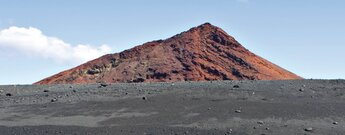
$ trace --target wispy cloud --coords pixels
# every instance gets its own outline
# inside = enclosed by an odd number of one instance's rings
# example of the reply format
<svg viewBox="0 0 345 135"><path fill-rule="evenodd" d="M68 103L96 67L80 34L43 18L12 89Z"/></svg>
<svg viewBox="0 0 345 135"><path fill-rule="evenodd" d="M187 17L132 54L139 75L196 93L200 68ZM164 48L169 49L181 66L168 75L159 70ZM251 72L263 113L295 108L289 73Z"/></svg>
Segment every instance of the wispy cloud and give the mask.
<svg viewBox="0 0 345 135"><path fill-rule="evenodd" d="M50 59L60 63L79 64L98 57L111 52L111 48L107 45L101 45L97 47L94 47L90 45L84 44L71 45L58 38L44 35L41 30L32 27L26 28L13 26L9 28L1 30L0 33L0 49L2 48L8 50L14 51L17 53L23 54L27 56L39 57L41 58Z"/></svg>

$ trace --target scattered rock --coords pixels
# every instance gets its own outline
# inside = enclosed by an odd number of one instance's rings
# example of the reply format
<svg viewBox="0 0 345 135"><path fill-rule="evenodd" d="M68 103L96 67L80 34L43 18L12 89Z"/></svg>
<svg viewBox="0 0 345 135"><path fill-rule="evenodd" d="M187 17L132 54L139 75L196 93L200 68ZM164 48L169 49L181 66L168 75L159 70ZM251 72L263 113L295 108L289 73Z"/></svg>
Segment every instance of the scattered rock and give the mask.
<svg viewBox="0 0 345 135"><path fill-rule="evenodd" d="M235 110L236 113L241 113L243 111L239 110Z"/></svg>
<svg viewBox="0 0 345 135"><path fill-rule="evenodd" d="M257 123L261 125L265 124L264 123L263 121L258 121Z"/></svg>
<svg viewBox="0 0 345 135"><path fill-rule="evenodd" d="M233 88L239 88L241 86L237 85L234 85Z"/></svg>
<svg viewBox="0 0 345 135"><path fill-rule="evenodd" d="M58 99L55 98L51 99L51 102L56 102L57 100Z"/></svg>
<svg viewBox="0 0 345 135"><path fill-rule="evenodd" d="M107 87L109 85L105 84L101 84L101 87Z"/></svg>
<svg viewBox="0 0 345 135"><path fill-rule="evenodd" d="M92 75L101 73L102 72L98 69L90 69L86 72L91 75Z"/></svg>
<svg viewBox="0 0 345 135"><path fill-rule="evenodd" d="M42 92L49 92L49 90L45 90Z"/></svg>
<svg viewBox="0 0 345 135"><path fill-rule="evenodd" d="M132 82L137 83L144 82L146 80L144 78L140 77L138 78L137 78L133 80L129 81Z"/></svg>
<svg viewBox="0 0 345 135"><path fill-rule="evenodd" d="M14 96L10 93L6 93L6 96Z"/></svg>
<svg viewBox="0 0 345 135"><path fill-rule="evenodd" d="M308 132L312 132L313 130L313 128L312 127L308 127L308 128L303 129Z"/></svg>
<svg viewBox="0 0 345 135"><path fill-rule="evenodd" d="M101 83L100 86L103 87L107 87L109 85L105 83Z"/></svg>
<svg viewBox="0 0 345 135"><path fill-rule="evenodd" d="M227 134L231 134L232 133L232 129L230 129L225 133Z"/></svg>

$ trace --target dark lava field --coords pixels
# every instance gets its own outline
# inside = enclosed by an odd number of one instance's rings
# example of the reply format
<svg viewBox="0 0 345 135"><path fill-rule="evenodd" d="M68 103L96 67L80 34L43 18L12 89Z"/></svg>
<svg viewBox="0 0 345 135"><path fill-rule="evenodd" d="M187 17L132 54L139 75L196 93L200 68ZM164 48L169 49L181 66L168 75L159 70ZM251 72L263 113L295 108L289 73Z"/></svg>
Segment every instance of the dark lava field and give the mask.
<svg viewBox="0 0 345 135"><path fill-rule="evenodd" d="M130 134L139 135L182 135L186 134L213 135L332 135L345 135L345 80L294 80L292 81L221 81L199 82L156 83L104 84L82 85L22 85L0 86L0 135L37 135L50 134L73 135L126 135Z"/></svg>

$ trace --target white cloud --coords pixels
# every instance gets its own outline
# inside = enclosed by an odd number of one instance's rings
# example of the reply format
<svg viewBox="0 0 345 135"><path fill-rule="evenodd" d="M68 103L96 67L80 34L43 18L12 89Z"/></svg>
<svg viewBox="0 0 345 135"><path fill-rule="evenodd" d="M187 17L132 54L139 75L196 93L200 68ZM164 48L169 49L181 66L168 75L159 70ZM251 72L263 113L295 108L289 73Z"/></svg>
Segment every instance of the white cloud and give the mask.
<svg viewBox="0 0 345 135"><path fill-rule="evenodd" d="M11 26L10 28L4 29L0 31L0 48L7 50L9 49L18 53L28 56L38 57L53 60L57 62L62 63L79 64L96 58L103 55L111 52L111 48L107 45L103 45L96 47L90 45L84 44L73 45L69 44L58 38L54 37L50 37L43 34L41 30L31 27L27 28Z"/></svg>

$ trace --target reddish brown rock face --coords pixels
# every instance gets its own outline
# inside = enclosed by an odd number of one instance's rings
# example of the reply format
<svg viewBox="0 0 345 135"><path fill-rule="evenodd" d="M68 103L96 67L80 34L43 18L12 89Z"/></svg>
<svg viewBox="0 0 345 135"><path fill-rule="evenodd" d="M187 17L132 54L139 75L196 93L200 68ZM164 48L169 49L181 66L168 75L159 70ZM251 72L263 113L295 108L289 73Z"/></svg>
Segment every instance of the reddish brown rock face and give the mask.
<svg viewBox="0 0 345 135"><path fill-rule="evenodd" d="M150 42L119 53L111 54L106 55L69 70L60 73L40 81L34 84L85 84L103 82L109 83L148 82L165 82L188 81L223 80L275 80L298 79L302 78L264 59L252 53L221 29L207 23L191 29L168 39Z"/></svg>

